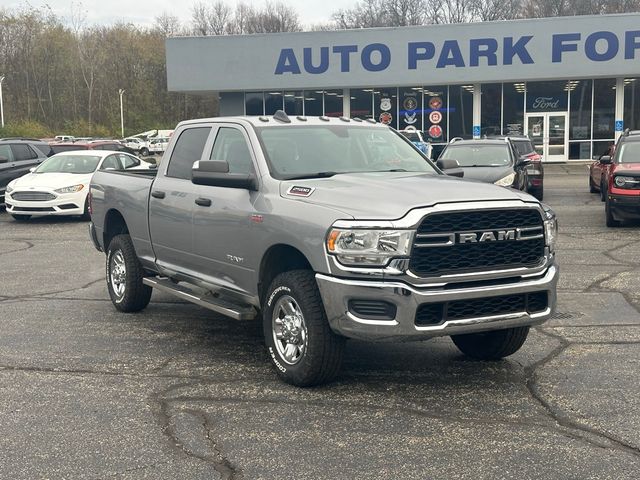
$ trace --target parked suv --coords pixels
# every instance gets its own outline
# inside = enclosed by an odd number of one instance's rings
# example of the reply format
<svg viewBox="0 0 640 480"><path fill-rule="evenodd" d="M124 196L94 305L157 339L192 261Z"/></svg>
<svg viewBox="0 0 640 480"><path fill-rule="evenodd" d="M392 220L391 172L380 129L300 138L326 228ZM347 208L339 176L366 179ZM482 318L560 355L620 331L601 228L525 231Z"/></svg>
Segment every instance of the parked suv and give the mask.
<svg viewBox="0 0 640 480"><path fill-rule="evenodd" d="M479 139L473 140L453 139L446 147L438 158L438 163L443 166L445 161L455 160L464 172L464 178L510 187L523 191L528 191L529 186L528 173L527 169L532 162L529 157L519 155L510 138L505 137L494 139Z"/></svg>
<svg viewBox="0 0 640 480"><path fill-rule="evenodd" d="M49 145L38 140L8 139L0 140L0 205L4 205L6 185L13 180L29 172L30 169L39 165L42 161L46 160L50 149Z"/></svg>
<svg viewBox="0 0 640 480"><path fill-rule="evenodd" d="M609 167L604 171L605 218L607 227L617 227L622 225L625 220L640 220L640 131L627 131L618 140L613 157L606 155L600 158L600 163Z"/></svg>
<svg viewBox="0 0 640 480"><path fill-rule="evenodd" d="M527 167L527 184L526 191L531 194L539 200L543 200L543 186L544 178L543 157L536 151L533 143L529 137L525 136L508 136L504 137L494 137L497 138L503 138L512 145L512 147L520 158L527 158L532 161Z"/></svg>

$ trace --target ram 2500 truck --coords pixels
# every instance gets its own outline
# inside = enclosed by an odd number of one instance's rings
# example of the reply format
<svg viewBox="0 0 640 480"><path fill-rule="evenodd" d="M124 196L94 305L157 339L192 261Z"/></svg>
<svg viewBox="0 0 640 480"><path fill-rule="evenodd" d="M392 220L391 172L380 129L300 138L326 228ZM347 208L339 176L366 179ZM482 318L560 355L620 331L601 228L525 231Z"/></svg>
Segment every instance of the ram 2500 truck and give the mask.
<svg viewBox="0 0 640 480"><path fill-rule="evenodd" d="M558 271L554 253L557 225L554 213L531 196L512 189L457 179L446 175L395 130L375 122L323 117L289 117L281 111L272 117L217 118L180 122L157 171L139 172L98 171L90 186L91 236L97 249L106 252L107 289L116 308L124 312L140 311L148 305L154 287L238 320L262 319L268 356L280 377L293 385L307 386L330 381L339 371L345 340L408 341L448 335L463 353L479 359L500 359L517 351L524 343L530 327L548 320L555 308Z"/></svg>

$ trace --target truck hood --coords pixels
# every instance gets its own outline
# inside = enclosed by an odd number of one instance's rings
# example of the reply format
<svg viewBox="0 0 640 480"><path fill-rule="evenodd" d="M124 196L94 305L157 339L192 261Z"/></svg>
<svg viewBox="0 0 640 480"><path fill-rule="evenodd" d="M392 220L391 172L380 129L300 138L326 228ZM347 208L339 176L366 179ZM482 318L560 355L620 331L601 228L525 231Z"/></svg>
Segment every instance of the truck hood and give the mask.
<svg viewBox="0 0 640 480"><path fill-rule="evenodd" d="M282 181L280 185L280 193L282 197L294 201L322 205L358 219L378 219L391 220L401 218L411 209L432 206L438 203L520 200L530 202L537 202L533 197L513 189L490 184L458 179L450 176L399 172L373 172L368 173L340 174L329 178Z"/></svg>

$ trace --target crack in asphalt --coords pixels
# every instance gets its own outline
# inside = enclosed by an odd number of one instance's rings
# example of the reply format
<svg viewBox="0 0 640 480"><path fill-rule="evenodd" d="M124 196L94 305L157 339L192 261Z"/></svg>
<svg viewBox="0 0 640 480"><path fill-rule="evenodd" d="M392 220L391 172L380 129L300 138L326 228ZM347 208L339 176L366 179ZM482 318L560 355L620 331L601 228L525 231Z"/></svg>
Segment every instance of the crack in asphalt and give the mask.
<svg viewBox="0 0 640 480"><path fill-rule="evenodd" d="M34 244L28 241L24 240L9 240L18 243L22 243L26 244L26 248L18 248L18 249L1 252L0 251L0 256L6 255L8 254L21 252L26 251L34 247Z"/></svg>
<svg viewBox="0 0 640 480"><path fill-rule="evenodd" d="M559 341L560 345L547 354L544 358L524 368L527 375L526 385L531 397L535 400L546 410L548 414L557 424L565 429L571 438L575 438L594 446L601 448L610 448L628 453L640 458L640 448L633 445L621 439L584 424L560 409L553 406L550 401L546 400L540 389L538 382L538 370L557 358L568 348L577 342L572 342L557 333L546 331L544 327L534 327L541 334ZM602 345L615 344L615 342L603 342Z"/></svg>
<svg viewBox="0 0 640 480"><path fill-rule="evenodd" d="M602 286L602 284L613 279L614 278L619 275L627 273L632 273L638 269L636 268L629 269L607 274L605 278L595 280L586 287L583 291L585 293L596 293L604 291L611 292L622 293L615 290L607 289Z"/></svg>

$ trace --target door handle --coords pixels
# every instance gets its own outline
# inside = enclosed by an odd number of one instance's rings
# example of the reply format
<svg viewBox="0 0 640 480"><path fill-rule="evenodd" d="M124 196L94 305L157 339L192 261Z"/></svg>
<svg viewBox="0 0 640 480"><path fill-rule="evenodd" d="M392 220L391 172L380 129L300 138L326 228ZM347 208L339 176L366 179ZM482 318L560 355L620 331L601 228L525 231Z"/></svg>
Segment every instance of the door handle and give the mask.
<svg viewBox="0 0 640 480"><path fill-rule="evenodd" d="M162 191L155 190L151 192L151 196L155 198L161 199L165 198L165 193L166 192Z"/></svg>
<svg viewBox="0 0 640 480"><path fill-rule="evenodd" d="M200 198L196 198L195 203L200 206L208 207L211 206L212 202L211 199L199 197Z"/></svg>

